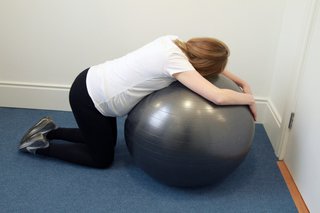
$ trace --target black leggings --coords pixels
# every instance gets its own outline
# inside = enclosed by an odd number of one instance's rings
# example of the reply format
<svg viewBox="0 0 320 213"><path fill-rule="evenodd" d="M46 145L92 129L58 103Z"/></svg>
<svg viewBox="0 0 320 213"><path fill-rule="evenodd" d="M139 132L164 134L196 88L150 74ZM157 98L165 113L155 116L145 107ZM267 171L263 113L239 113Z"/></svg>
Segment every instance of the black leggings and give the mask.
<svg viewBox="0 0 320 213"><path fill-rule="evenodd" d="M70 162L92 167L101 168L109 167L112 163L114 158L114 149L117 138L117 133L116 118L103 116L95 107L88 93L86 85L86 79L88 68L78 75L78 76L73 83L69 95L69 99L72 110L73 113L79 128L59 128L48 133L47 137L49 140L55 139L73 142L71 143L55 143L50 141L50 146L46 149L38 150L37 153L48 156L53 157Z"/></svg>

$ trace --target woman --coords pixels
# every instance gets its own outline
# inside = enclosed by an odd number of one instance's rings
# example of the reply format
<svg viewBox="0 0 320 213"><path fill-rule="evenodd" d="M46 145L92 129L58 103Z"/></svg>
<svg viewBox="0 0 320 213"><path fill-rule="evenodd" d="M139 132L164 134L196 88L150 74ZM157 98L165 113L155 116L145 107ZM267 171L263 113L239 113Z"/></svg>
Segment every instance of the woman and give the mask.
<svg viewBox="0 0 320 213"><path fill-rule="evenodd" d="M71 107L79 128L58 128L50 118L46 117L42 119L29 130L21 140L19 150L44 155L87 166L99 168L106 168L112 164L114 157L114 149L117 137L116 117L126 115L142 98L151 93L167 86L174 81L178 80L187 87L212 102L219 105L248 105L255 119L256 111L255 102L247 83L231 73L225 70L229 54L229 49L223 42L212 38L193 38L186 42L181 41L177 36L163 36L140 48L120 58L90 67L78 75L71 87L69 97ZM221 73L231 79L243 89L243 94L232 90L217 88L203 77L210 75L217 75ZM73 143L58 144L50 142L53 138L68 141Z"/></svg>

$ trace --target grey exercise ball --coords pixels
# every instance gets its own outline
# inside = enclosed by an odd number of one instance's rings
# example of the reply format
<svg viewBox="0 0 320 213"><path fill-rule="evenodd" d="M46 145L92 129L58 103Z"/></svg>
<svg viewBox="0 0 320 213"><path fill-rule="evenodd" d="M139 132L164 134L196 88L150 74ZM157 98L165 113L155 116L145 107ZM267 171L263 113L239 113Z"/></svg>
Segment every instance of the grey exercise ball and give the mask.
<svg viewBox="0 0 320 213"><path fill-rule="evenodd" d="M210 102L188 89L180 83L176 81L167 87L149 95L136 105L128 115L125 124L125 139L129 150L136 164L151 176L158 180L171 186L186 187L192 187L201 186L212 184L225 177L234 170L243 160L249 151L253 138L255 125L251 114L247 106L218 106ZM219 76L214 78L208 78L209 81L218 87L241 91L235 83L223 76Z"/></svg>

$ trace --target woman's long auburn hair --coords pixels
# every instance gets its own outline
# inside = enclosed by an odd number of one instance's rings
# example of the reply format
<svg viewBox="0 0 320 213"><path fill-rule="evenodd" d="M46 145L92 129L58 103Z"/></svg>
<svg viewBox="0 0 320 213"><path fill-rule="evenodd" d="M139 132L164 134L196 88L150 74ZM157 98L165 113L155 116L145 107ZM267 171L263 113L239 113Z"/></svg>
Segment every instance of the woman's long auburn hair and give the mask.
<svg viewBox="0 0 320 213"><path fill-rule="evenodd" d="M229 49L226 44L219 40L214 38L193 38L185 42L178 39L177 38L174 42L186 55L193 66L202 76L217 75L221 73L225 69L230 53Z"/></svg>

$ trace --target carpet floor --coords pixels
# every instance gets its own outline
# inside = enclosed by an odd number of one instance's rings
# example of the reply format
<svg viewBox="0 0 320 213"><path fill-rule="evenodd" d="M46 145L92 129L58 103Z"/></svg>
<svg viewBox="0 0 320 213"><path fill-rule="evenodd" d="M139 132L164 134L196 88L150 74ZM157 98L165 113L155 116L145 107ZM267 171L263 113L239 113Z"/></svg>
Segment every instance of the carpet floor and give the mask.
<svg viewBox="0 0 320 213"><path fill-rule="evenodd" d="M151 213L156 212L194 212L198 213L207 212L297 212L293 201L277 166L277 160L263 126L257 123L253 145L245 160L236 170L223 181L216 185L195 189L184 189L166 186L151 178L135 165L127 150L124 139L123 126L124 122L123 118L118 119L118 143L116 149L115 162L111 168L102 170L84 167L45 157L41 157L19 152L17 148L20 139L27 129L42 117L48 115L52 117L59 126L72 127L76 126L72 113L68 112L7 108L0 108L0 212L131 212Z"/></svg>

